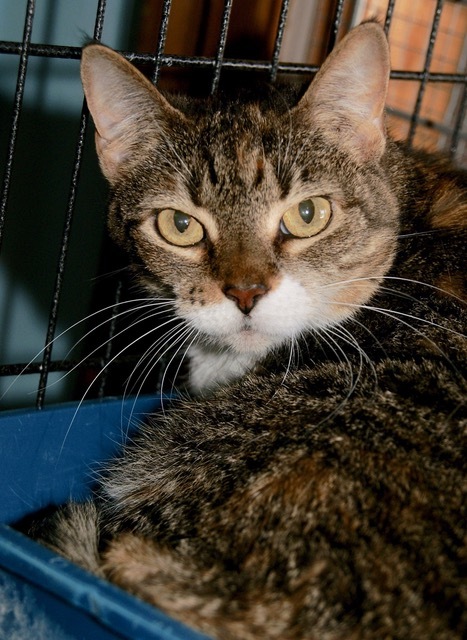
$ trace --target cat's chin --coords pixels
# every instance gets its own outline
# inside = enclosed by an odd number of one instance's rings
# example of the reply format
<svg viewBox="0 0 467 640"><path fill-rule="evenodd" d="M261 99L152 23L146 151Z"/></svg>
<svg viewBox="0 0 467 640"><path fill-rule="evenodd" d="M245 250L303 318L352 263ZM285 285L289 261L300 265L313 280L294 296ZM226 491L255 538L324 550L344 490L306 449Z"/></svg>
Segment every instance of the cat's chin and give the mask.
<svg viewBox="0 0 467 640"><path fill-rule="evenodd" d="M258 351L254 353L245 347L243 351L238 351L231 348L222 348L206 344L199 344L191 347L189 353L190 358L189 369L189 382L190 390L196 394L205 394L233 381L252 369L259 360L266 355L269 349L265 348L262 352Z"/></svg>
<svg viewBox="0 0 467 640"><path fill-rule="evenodd" d="M221 335L207 335L189 349L190 361L190 388L195 393L203 393L231 382L253 368L257 363L263 359L272 351L294 338L288 334L274 333L258 329L248 316L235 323L235 329Z"/></svg>
<svg viewBox="0 0 467 640"><path fill-rule="evenodd" d="M259 332L248 326L227 338L225 345L232 353L237 355L250 354L253 358L258 359L265 357L270 351L283 343L286 339L281 336L273 336Z"/></svg>
<svg viewBox="0 0 467 640"><path fill-rule="evenodd" d="M283 276L278 285L266 295L260 299L250 314L245 316L237 307L233 301L226 298L215 304L184 308L180 304L179 313L191 327L198 331L199 341L190 350L191 361L190 368L190 387L195 393L203 392L233 381L252 368L272 351L292 342L306 331L318 330L324 325L329 324L329 314L330 308L327 300L333 293L331 289L322 290L317 286L315 291L307 291L303 285L290 276Z"/></svg>
<svg viewBox="0 0 467 640"><path fill-rule="evenodd" d="M212 332L208 334L204 334L205 338L190 348L190 388L195 393L204 393L218 387L229 383L245 374L272 351L294 338L289 332L280 332L272 333L266 329L258 328L257 324L248 317L242 317L230 323L230 332Z"/></svg>

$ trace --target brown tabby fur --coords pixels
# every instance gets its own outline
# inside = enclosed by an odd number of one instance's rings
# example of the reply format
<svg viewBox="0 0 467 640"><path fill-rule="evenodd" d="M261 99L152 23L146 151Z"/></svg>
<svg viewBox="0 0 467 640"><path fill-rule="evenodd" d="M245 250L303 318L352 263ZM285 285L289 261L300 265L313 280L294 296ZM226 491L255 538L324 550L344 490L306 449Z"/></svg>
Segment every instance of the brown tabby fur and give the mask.
<svg viewBox="0 0 467 640"><path fill-rule="evenodd" d="M36 524L32 534L53 549L200 630L222 640L284 639L349 640L422 639L453 640L467 633L465 565L466 488L464 471L465 415L465 251L467 193L465 177L443 160L407 149L385 138L382 114L388 70L386 45L380 27L372 22L357 28L338 48L296 107L286 108L274 88L259 100L196 103L180 100L172 107L117 55L100 47L89 47L82 77L97 130L97 146L103 169L112 185L111 234L130 252L136 273L151 291L181 300L174 313L223 305L225 284L266 283L269 290L257 304L258 310L281 286L284 271L310 289L319 277L353 280L338 292L329 308L335 315L335 334L312 326L297 331L294 357L289 367L289 340L267 349L228 382L205 397L178 401L170 411L150 418L118 459L109 464L92 503L64 505L47 521ZM306 189L338 200L331 225L312 239L289 240L276 235L280 214L267 214L294 193L306 197ZM197 212L211 242L188 248L168 247L153 232L153 209L169 206L176 197L175 208ZM92 57L117 67L121 85L95 93ZM113 90L123 103L130 88L133 107L125 122L100 116ZM196 364L220 338L205 339L193 360ZM349 94L372 98L347 114ZM154 112L150 117L141 105L149 94Z"/></svg>

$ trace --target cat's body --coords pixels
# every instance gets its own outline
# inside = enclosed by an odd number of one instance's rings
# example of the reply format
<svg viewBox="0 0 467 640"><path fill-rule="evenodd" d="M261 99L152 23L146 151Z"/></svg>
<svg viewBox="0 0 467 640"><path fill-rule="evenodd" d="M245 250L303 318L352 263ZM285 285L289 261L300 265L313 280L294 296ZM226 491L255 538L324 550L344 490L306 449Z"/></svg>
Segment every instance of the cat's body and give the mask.
<svg viewBox="0 0 467 640"><path fill-rule="evenodd" d="M84 85L96 125L101 164L113 187L110 221L113 236L131 252L138 275L148 289L175 299L175 312L190 328L180 338L180 347L191 349L191 386L210 395L181 402L142 427L120 459L109 464L92 503L65 506L33 529L36 537L61 553L214 637L225 639L460 639L467 630L465 568L465 385L461 376L465 361L465 237L467 201L465 178L442 161L417 155L385 139L382 113L388 72L387 48L380 27L368 23L350 34L294 109L271 108L275 93L259 107L253 101L182 116L114 55L93 46L83 64ZM112 83L96 79L105 70L122 81L113 114L107 109ZM149 101L158 117L148 116L142 104ZM124 92L133 97L131 118Z"/></svg>

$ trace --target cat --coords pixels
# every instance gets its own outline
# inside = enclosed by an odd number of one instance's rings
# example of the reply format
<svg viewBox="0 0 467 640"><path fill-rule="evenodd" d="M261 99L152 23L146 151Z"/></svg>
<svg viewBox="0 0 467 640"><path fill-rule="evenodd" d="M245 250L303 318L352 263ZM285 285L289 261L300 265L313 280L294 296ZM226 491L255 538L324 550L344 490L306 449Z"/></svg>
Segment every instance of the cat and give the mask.
<svg viewBox="0 0 467 640"><path fill-rule="evenodd" d="M96 147L102 169L110 185L109 227L112 237L129 253L134 273L151 298L161 297L173 307L174 323L166 336L190 356L189 383L194 397L181 399L163 413L149 417L118 458L107 463L92 501L64 505L31 528L30 535L92 572L111 581L213 638L354 640L419 639L453 640L466 634L465 543L466 503L464 465L465 427L465 247L467 203L467 179L446 160L409 149L386 134L385 103L390 70L388 43L382 28L372 20L355 28L335 47L306 91L258 88L259 98L247 91L239 99L218 95L204 101L164 96L122 56L99 44L83 49L82 81L96 131Z"/></svg>

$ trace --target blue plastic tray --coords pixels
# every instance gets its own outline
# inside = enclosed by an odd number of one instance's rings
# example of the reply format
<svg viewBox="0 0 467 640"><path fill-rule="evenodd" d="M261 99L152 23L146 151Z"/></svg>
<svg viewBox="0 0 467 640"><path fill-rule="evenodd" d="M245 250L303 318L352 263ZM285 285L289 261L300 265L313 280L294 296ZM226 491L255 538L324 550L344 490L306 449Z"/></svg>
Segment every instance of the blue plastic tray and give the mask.
<svg viewBox="0 0 467 640"><path fill-rule="evenodd" d="M112 585L95 577L10 528L9 524L47 505L62 503L70 498L82 499L88 495L93 481L93 473L101 463L112 455L127 435L128 418L131 414L133 423L143 414L158 410L160 405L156 400L145 397L136 401L115 399L83 403L76 414L76 405L63 405L40 411L12 411L0 413L0 526L0 638L33 640L78 640L125 638L135 640L200 640L205 637Z"/></svg>

